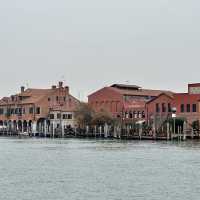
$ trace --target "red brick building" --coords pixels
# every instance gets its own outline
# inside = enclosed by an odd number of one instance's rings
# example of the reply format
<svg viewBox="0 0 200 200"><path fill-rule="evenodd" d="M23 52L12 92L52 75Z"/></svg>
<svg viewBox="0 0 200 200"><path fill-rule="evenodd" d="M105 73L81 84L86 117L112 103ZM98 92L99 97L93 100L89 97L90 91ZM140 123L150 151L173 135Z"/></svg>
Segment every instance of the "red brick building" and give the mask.
<svg viewBox="0 0 200 200"><path fill-rule="evenodd" d="M126 119L127 123L129 121L133 122L134 121L145 120L146 116L146 106L145 108L146 102L147 102L155 98L164 92L168 94L169 93L170 94L173 92L167 91L144 89L138 86L134 85L133 85L114 84L109 87L105 87L99 90L88 96L88 101L89 103L95 111L98 111L102 109L106 110L111 113L114 117L122 119Z"/></svg>
<svg viewBox="0 0 200 200"><path fill-rule="evenodd" d="M155 118L166 119L167 117L171 117L172 112L172 108L176 108L177 112L176 113L178 118L183 118L187 120L190 124L195 121L200 120L200 83L195 83L197 84L189 84L188 87L188 92L186 93L175 93L170 95L165 93L160 94L159 96L153 99L146 104L146 110L147 114L146 118L148 122L152 122L150 121L157 119Z"/></svg>
<svg viewBox="0 0 200 200"><path fill-rule="evenodd" d="M25 90L25 88L21 86L21 91L19 94L13 95L9 97L5 97L0 100L0 126L5 127L10 130L14 131L34 133L40 132L45 133L54 132L55 128L62 128L62 129L66 126L75 126L74 112L79 101L70 94L68 85L64 87L62 82L59 82L58 86L53 86L49 89L37 89L29 88Z"/></svg>

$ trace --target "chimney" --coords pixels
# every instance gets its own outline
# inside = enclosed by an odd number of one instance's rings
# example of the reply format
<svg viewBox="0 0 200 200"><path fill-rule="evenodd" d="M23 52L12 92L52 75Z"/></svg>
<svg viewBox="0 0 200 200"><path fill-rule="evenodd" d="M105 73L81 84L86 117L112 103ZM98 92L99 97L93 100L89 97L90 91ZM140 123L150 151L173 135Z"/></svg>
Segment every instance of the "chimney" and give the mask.
<svg viewBox="0 0 200 200"><path fill-rule="evenodd" d="M63 86L63 82L61 80L59 83L59 88L62 88Z"/></svg>
<svg viewBox="0 0 200 200"><path fill-rule="evenodd" d="M69 87L67 86L65 86L65 90L68 95L69 93Z"/></svg>
<svg viewBox="0 0 200 200"><path fill-rule="evenodd" d="M56 89L56 86L54 85L53 84L52 89Z"/></svg>
<svg viewBox="0 0 200 200"><path fill-rule="evenodd" d="M21 86L21 92L22 94L25 90L25 87L23 86Z"/></svg>

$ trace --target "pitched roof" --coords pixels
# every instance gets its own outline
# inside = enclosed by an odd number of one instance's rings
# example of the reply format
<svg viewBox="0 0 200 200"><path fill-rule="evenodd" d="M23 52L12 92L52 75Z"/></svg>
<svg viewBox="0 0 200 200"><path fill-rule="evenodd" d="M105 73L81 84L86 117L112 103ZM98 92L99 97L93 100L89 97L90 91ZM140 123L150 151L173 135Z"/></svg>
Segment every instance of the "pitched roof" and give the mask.
<svg viewBox="0 0 200 200"><path fill-rule="evenodd" d="M28 89L24 92L19 94L19 95L17 96L28 97L27 99L23 99L20 103L21 104L28 104L35 103L39 101L46 96L51 94L53 91L50 89Z"/></svg>
<svg viewBox="0 0 200 200"><path fill-rule="evenodd" d="M159 98L159 97L164 95L167 96L172 99L174 98L175 93L170 92L172 93L168 92L162 92L164 93L159 93L161 94L156 97L148 101L147 104L148 104Z"/></svg>
<svg viewBox="0 0 200 200"><path fill-rule="evenodd" d="M149 96L156 97L162 93L172 94L174 93L170 91L160 90L155 90L147 89L131 90L122 89L114 88L110 87L110 88L123 95L141 96Z"/></svg>
<svg viewBox="0 0 200 200"><path fill-rule="evenodd" d="M34 89L30 88L28 89L23 92L16 95L12 95L11 97L5 97L0 100L0 105L15 104L15 103L20 104L29 104L38 102L40 100L47 95L51 94L52 92L52 90L50 89ZM23 97L24 99L18 102L13 102L12 100L12 96L17 97Z"/></svg>
<svg viewBox="0 0 200 200"><path fill-rule="evenodd" d="M137 90L142 87L135 85L119 84L114 84L109 87L111 87L121 89L126 89Z"/></svg>

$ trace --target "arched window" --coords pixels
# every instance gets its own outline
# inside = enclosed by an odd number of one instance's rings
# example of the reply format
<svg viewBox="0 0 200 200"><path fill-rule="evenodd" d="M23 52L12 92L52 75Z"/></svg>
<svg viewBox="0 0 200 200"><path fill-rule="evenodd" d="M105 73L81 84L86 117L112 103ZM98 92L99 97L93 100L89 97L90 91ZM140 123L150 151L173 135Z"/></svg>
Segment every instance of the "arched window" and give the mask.
<svg viewBox="0 0 200 200"><path fill-rule="evenodd" d="M129 114L129 118L132 119L133 118L133 114L130 110Z"/></svg>

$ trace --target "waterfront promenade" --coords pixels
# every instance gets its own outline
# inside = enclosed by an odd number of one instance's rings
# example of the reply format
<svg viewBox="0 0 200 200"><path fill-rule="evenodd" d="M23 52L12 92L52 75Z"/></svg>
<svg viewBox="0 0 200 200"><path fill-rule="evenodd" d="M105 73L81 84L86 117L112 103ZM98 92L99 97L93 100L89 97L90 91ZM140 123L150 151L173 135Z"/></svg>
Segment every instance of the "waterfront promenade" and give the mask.
<svg viewBox="0 0 200 200"><path fill-rule="evenodd" d="M113 139L134 140L177 140L184 141L188 139L191 140L196 139L200 139L200 135L199 131L191 130L181 130L181 129L174 133L173 131L169 129L168 131L164 132L146 132L141 129L135 130L137 131L133 130L120 129L118 130L114 128L110 128L106 129L102 127L98 128L94 129L90 128L82 129L77 128L75 129L72 128L63 130L63 132L58 129L53 132L43 133L45 132L38 132L34 133L30 132L10 131L6 129L1 129L0 132L0 136L4 136L9 137L16 136L21 138L25 137L29 137L50 138L92 138Z"/></svg>

